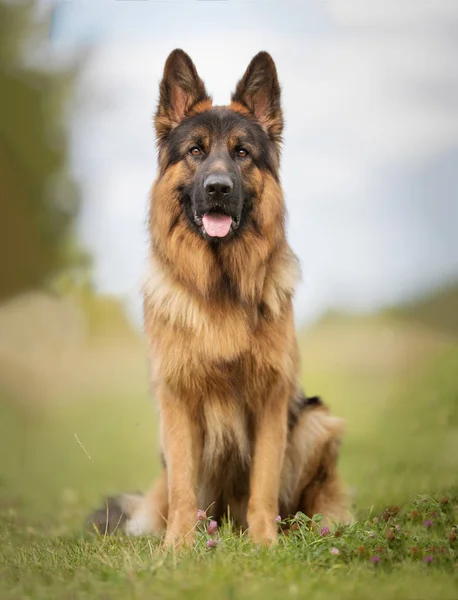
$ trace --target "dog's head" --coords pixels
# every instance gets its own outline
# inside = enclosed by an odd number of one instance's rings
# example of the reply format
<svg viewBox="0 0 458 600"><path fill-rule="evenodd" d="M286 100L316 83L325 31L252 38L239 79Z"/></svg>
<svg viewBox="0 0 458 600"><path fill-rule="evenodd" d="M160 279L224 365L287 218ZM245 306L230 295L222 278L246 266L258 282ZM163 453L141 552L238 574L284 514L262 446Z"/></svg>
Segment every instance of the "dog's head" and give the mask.
<svg viewBox="0 0 458 600"><path fill-rule="evenodd" d="M261 52L254 57L236 88L229 106L213 106L212 101L189 56L178 48L170 54L165 65L155 122L159 151L160 176L168 175L187 225L197 234L209 242L224 242L238 236L253 219L253 208L261 199L266 174L278 182L279 159L283 121L280 100L280 88L274 63L269 53Z"/></svg>

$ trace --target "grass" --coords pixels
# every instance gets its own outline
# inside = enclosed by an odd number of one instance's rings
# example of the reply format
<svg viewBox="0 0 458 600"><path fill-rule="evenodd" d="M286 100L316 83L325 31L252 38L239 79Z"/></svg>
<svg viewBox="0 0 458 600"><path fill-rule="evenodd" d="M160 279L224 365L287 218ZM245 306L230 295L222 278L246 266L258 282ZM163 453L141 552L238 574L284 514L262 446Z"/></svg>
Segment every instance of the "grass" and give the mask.
<svg viewBox="0 0 458 600"><path fill-rule="evenodd" d="M433 328L384 316L367 319L353 319L323 324L307 333L302 350L304 380L309 394L321 393L334 411L348 420L348 431L341 453L341 469L353 492L357 522L334 533L322 532L318 517L312 524L298 514L289 536L281 532L277 549L260 549L224 526L210 536L202 521L195 549L181 554L165 553L156 539L106 538L83 530L84 517L106 493L146 488L158 471L155 409L149 398L143 345L132 341L107 339L68 352L53 369L56 352L41 351L32 386L21 376L21 387L28 392L14 397L11 384L1 394L0 413L0 599L79 599L220 598L224 599L304 597L364 599L455 598L458 587L458 547L456 539L458 520L458 351L457 340ZM48 374L36 389L37 372ZM34 371L32 358L20 372ZM208 539L218 540L215 547L207 548ZM0 354L0 367L11 364Z"/></svg>
<svg viewBox="0 0 458 600"><path fill-rule="evenodd" d="M299 597L312 593L314 598L326 598L334 594L341 598L409 598L453 598L458 578L456 570L457 548L455 524L458 516L458 498L450 495L446 497L419 497L400 510L394 505L379 515L362 518L355 524L328 534L320 528L319 522L310 524L301 515L296 518L289 535L280 534L278 547L274 550L259 549L224 527L211 537L219 543L213 548L207 548L208 536L203 522L194 551L179 555L163 552L156 540L61 535L53 537L30 528L22 532L14 516L4 518L0 539L4 552L3 559L2 585L12 598L193 598L209 597L232 598L268 598Z"/></svg>

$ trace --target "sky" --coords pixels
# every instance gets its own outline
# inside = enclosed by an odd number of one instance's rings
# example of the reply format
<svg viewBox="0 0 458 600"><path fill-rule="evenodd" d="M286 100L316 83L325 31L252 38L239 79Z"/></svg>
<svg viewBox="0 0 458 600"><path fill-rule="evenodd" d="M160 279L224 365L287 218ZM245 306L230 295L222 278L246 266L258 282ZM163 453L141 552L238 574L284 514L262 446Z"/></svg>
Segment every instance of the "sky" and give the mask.
<svg viewBox="0 0 458 600"><path fill-rule="evenodd" d="M79 223L79 237L93 255L96 289L123 297L136 321L141 319L140 287L147 259L146 219L149 189L155 176L156 153L152 123L163 66L169 52L179 46L189 53L216 104L225 104L252 57L261 49L269 51L276 62L282 89L286 124L281 172L288 212L288 238L301 263L303 276L294 301L299 322L308 322L330 309L369 311L420 295L429 289L458 279L458 40L458 3L454 0L330 0L274 1L265 0L78 0L60 3L54 14L48 49L56 56L83 51L86 56L71 114L72 169L81 187L83 207Z"/></svg>

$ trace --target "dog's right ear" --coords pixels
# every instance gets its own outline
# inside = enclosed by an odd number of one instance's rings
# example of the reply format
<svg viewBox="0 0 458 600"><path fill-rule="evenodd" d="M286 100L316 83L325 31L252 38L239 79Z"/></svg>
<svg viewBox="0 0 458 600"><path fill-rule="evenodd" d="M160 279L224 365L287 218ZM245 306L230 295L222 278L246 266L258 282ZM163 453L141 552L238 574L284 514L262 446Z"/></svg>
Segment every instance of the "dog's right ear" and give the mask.
<svg viewBox="0 0 458 600"><path fill-rule="evenodd" d="M194 64L189 56L182 49L175 49L169 56L165 64L163 76L160 86L159 102L154 122L159 142L164 141L170 131L180 123L193 106L204 100L211 100L206 91L205 86L198 74Z"/></svg>

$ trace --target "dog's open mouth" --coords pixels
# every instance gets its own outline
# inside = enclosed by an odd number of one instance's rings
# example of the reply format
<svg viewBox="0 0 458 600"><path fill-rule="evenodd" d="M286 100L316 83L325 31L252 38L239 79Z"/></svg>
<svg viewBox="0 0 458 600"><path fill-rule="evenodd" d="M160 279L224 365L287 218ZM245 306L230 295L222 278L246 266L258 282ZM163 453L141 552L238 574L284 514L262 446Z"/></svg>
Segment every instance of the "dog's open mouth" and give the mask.
<svg viewBox="0 0 458 600"><path fill-rule="evenodd" d="M198 226L202 227L204 231L209 237L218 238L223 238L227 236L232 229L234 230L238 228L239 220L232 217L226 214L217 212L206 212L200 219L196 214L195 220Z"/></svg>
<svg viewBox="0 0 458 600"><path fill-rule="evenodd" d="M207 234L212 237L217 237L222 238L226 236L229 232L231 228L232 224L232 219L230 216L220 213L208 213L203 216L202 220L204 229Z"/></svg>

